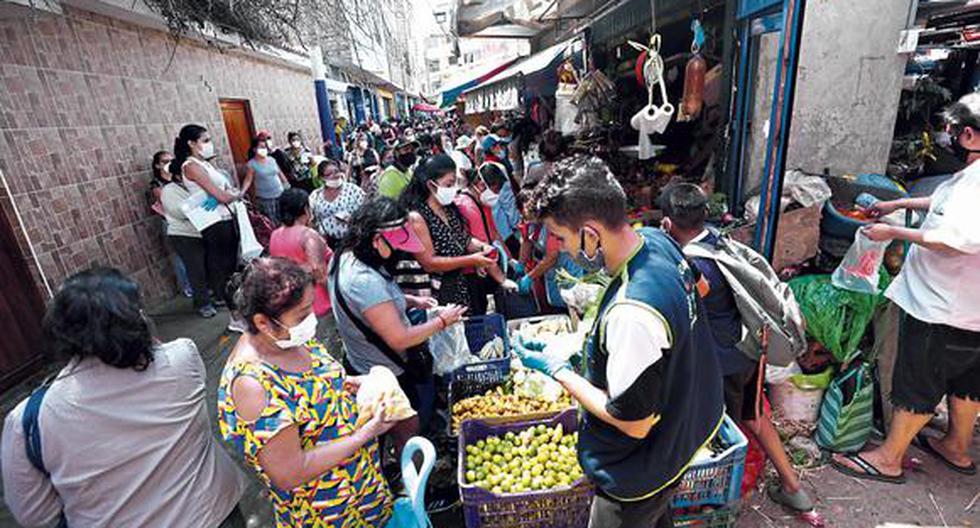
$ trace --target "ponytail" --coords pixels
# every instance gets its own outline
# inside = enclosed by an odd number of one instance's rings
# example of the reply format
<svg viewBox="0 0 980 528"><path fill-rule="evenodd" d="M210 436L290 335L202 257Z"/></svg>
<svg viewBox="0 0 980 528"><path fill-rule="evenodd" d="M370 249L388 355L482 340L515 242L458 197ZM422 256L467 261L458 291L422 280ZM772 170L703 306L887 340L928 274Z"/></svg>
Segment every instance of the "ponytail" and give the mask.
<svg viewBox="0 0 980 528"><path fill-rule="evenodd" d="M184 162L191 156L191 152L188 142L193 141L197 141L207 130L205 127L194 124L189 124L182 127L178 135L175 139L173 149L174 158L170 166L170 173L179 181L182 177L182 169Z"/></svg>

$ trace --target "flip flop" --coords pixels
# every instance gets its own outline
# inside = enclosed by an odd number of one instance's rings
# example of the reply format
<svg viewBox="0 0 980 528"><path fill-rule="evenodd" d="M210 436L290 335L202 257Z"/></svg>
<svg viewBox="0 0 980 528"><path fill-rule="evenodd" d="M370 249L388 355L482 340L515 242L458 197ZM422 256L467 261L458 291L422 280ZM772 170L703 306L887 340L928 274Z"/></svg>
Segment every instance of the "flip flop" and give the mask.
<svg viewBox="0 0 980 528"><path fill-rule="evenodd" d="M896 476L885 475L874 466L865 460L858 454L844 454L843 457L855 464L862 470L858 471L842 464L831 458L830 462L833 467L841 473L855 478L873 480L893 484L904 484L906 480L904 474Z"/></svg>
<svg viewBox="0 0 980 528"><path fill-rule="evenodd" d="M771 499L775 502L798 512L807 512L814 510L814 505L812 500L802 488L793 494L787 493L782 487L781 483L776 482L768 486L767 490Z"/></svg>
<svg viewBox="0 0 980 528"><path fill-rule="evenodd" d="M955 464L949 460L933 447L929 441L930 437L920 432L916 437L917 444L924 452L932 456L942 462L948 467L954 471L966 475L977 475L977 468L976 464L972 462L967 466L962 466Z"/></svg>

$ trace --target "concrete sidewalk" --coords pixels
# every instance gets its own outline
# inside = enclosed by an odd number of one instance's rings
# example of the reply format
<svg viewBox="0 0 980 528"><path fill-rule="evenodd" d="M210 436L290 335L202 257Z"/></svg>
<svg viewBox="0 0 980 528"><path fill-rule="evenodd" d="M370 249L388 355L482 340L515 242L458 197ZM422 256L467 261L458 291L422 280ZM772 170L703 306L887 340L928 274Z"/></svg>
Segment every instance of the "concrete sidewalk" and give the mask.
<svg viewBox="0 0 980 528"><path fill-rule="evenodd" d="M901 486L862 481L841 475L828 466L805 471L803 479L808 490L816 501L828 527L870 528L887 522L926 526L980 526L980 500L968 512L964 509L980 490L980 476L967 477L948 470L932 458L913 447L910 454L922 461L918 468L907 471L908 483ZM228 319L227 311L212 319L201 319L193 310L189 300L181 298L149 310L159 336L164 341L180 337L189 337L195 341L207 367L209 408L216 409L217 383L226 358L239 335L225 332ZM808 525L765 498L761 492L745 500L738 527L803 527ZM249 469L245 469L250 484L242 503L250 528L273 526L272 513L264 488L254 477ZM29 393L30 388L40 380L40 376L0 396L0 410L5 414ZM455 510L432 518L436 528L455 528L463 526L461 511ZM16 526L4 504L0 511L0 527ZM974 439L973 458L980 461L980 434ZM213 420L212 425L217 436L217 425Z"/></svg>

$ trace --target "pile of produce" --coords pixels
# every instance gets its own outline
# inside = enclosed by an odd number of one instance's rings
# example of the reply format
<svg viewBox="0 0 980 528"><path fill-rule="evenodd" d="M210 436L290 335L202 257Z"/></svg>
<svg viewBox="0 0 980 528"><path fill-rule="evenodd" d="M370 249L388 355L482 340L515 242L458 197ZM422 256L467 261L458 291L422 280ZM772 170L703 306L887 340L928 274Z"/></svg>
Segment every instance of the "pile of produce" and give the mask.
<svg viewBox="0 0 980 528"><path fill-rule="evenodd" d="M498 494L546 490L570 485L583 476L576 454L577 433L565 434L561 425L551 428L541 424L524 430L519 433L508 432L501 436L491 436L467 446L464 460L466 483L477 486Z"/></svg>
<svg viewBox="0 0 980 528"><path fill-rule="evenodd" d="M518 334L526 340L547 340L561 334L566 334L571 332L570 324L568 320L564 318L545 319L536 323L524 323L518 330Z"/></svg>
<svg viewBox="0 0 980 528"><path fill-rule="evenodd" d="M505 348L503 340L500 336L495 336L491 341L487 342L477 354L478 357L482 360L486 360L499 359L505 357Z"/></svg>
<svg viewBox="0 0 980 528"><path fill-rule="evenodd" d="M478 418L490 418L527 415L541 413L558 412L573 406L570 396L563 391L558 398L551 401L543 398L539 398L514 393L513 386L507 387L502 385L483 394L466 398L454 403L452 407L452 430L455 434L463 421Z"/></svg>

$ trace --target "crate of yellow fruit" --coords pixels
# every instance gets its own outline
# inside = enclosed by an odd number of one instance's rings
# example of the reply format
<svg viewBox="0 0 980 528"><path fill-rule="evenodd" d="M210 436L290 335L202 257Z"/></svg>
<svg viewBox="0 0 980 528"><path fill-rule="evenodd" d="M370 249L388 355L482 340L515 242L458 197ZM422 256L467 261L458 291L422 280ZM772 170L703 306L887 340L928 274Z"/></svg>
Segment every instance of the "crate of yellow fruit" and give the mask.
<svg viewBox="0 0 980 528"><path fill-rule="evenodd" d="M490 424L480 420L473 420L462 423L459 439L458 480L467 528L585 528L588 524L591 501L595 490L585 477L577 459L576 411L569 410L555 417L519 423Z"/></svg>
<svg viewBox="0 0 980 528"><path fill-rule="evenodd" d="M507 381L486 383L453 381L449 388L449 404L450 412L449 435L455 438L462 423L469 420L478 419L491 424L518 422L547 418L573 407L573 403L569 395L558 384L555 392L546 394L524 390L521 384L529 373L519 368ZM515 379L523 381L517 383Z"/></svg>

